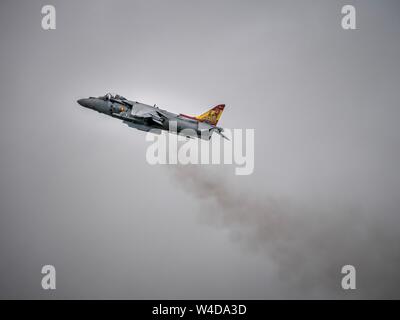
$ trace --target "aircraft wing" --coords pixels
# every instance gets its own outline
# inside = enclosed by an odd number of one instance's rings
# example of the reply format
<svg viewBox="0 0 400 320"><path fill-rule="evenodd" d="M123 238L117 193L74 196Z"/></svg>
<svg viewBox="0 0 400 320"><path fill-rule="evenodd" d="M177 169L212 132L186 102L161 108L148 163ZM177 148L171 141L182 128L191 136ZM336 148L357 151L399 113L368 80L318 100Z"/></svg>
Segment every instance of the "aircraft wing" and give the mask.
<svg viewBox="0 0 400 320"><path fill-rule="evenodd" d="M153 111L149 111L141 113L136 113L134 116L134 117L139 118L150 119L156 123L162 125L167 118L166 116L156 110L151 110Z"/></svg>
<svg viewBox="0 0 400 320"><path fill-rule="evenodd" d="M163 125L163 123L165 120L164 118L159 116L156 112L152 112L148 113L144 115L143 114L143 118L148 118L155 122L156 123L161 124L159 125Z"/></svg>
<svg viewBox="0 0 400 320"><path fill-rule="evenodd" d="M166 115L162 113L157 110L150 110L152 111L138 112L133 115L127 116L116 113L113 113L113 116L122 120L129 121L142 120L146 119L150 119L154 122L162 126L167 118L167 116Z"/></svg>
<svg viewBox="0 0 400 320"><path fill-rule="evenodd" d="M150 119L155 123L156 123L162 126L165 121L165 120L169 119L168 113L167 113L162 110L158 108L142 104L138 104L133 108L132 108L130 116L135 118L138 119Z"/></svg>

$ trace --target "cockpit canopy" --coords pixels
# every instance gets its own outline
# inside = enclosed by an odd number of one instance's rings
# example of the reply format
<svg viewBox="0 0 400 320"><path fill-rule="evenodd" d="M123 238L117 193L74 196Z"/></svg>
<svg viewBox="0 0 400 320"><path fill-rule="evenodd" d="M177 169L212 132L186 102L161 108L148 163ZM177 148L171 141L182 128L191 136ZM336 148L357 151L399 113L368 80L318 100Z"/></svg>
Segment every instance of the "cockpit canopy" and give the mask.
<svg viewBox="0 0 400 320"><path fill-rule="evenodd" d="M102 96L101 96L98 98L106 101L107 101L111 99L126 100L127 100L126 98L120 95L111 93L107 93L106 95Z"/></svg>

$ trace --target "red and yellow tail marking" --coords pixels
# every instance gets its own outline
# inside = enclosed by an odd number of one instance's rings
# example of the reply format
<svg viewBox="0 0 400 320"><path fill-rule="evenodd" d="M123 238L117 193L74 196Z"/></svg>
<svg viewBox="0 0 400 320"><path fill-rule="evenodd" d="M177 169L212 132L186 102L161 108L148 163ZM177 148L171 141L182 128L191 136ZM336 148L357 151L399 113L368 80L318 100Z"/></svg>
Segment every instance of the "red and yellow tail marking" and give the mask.
<svg viewBox="0 0 400 320"><path fill-rule="evenodd" d="M195 117L198 121L205 122L206 122L212 125L217 125L218 122L220 118L225 107L225 105L223 104L216 106L204 113L199 116Z"/></svg>

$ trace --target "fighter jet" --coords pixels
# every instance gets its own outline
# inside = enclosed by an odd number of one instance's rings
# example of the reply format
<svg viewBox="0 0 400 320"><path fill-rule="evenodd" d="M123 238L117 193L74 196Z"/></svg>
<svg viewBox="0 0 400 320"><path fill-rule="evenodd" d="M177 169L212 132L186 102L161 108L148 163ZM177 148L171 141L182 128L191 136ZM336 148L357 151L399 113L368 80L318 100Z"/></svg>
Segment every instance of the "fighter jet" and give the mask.
<svg viewBox="0 0 400 320"><path fill-rule="evenodd" d="M223 133L223 128L216 126L219 120L225 107L224 104L217 105L199 116L190 116L182 114L175 114L159 108L156 105L152 106L135 101L131 101L120 95L108 93L106 95L98 97L92 97L81 99L77 101L81 106L88 108L121 120L130 127L145 131L150 131L161 134L161 130L171 131L171 126L177 134L185 135L190 138L196 137L209 140L214 132L227 139ZM193 132L193 134L188 134L188 132Z"/></svg>

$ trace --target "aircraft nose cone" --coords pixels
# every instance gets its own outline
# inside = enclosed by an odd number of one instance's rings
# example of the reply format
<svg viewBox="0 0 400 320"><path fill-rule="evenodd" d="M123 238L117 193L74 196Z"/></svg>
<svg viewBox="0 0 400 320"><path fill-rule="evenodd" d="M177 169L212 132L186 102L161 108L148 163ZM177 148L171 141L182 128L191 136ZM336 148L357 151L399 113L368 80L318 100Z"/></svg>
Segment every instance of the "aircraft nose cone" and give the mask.
<svg viewBox="0 0 400 320"><path fill-rule="evenodd" d="M78 102L77 103L82 106L84 107L88 107L88 99L80 99L76 101Z"/></svg>

